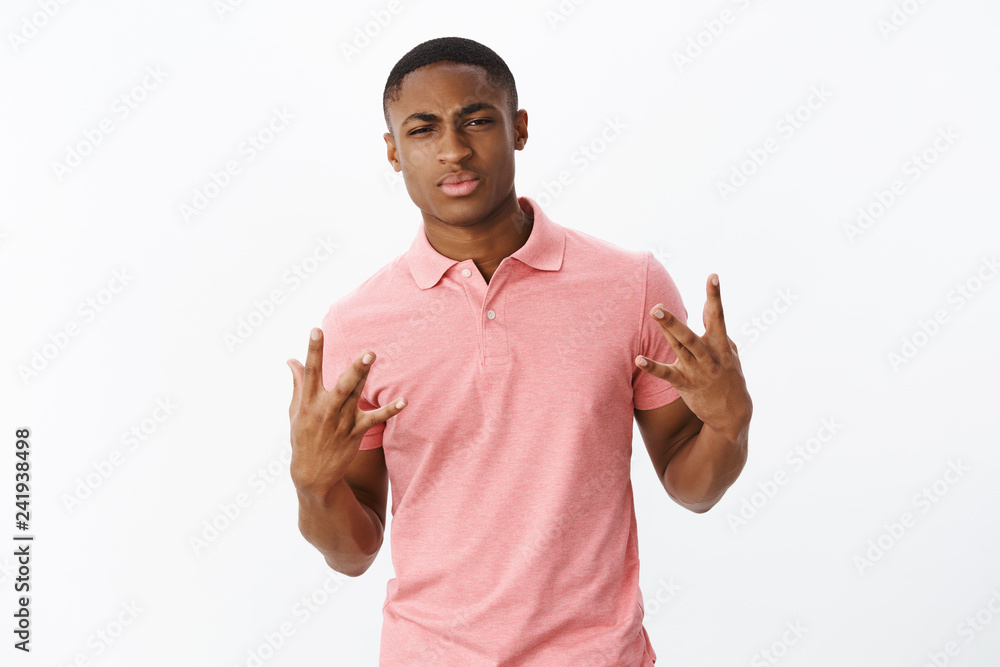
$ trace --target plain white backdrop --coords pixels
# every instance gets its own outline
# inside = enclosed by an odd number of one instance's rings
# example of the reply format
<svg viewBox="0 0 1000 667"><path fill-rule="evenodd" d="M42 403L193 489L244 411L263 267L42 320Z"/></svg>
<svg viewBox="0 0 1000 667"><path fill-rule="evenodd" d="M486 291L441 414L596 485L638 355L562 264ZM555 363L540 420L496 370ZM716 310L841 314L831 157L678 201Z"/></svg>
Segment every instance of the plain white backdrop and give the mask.
<svg viewBox="0 0 1000 667"><path fill-rule="evenodd" d="M371 570L356 580L334 574L297 530L297 505L287 466L291 377L286 358L304 360L309 333L334 301L409 247L421 217L386 159L381 97L388 71L407 50L434 36L468 36L494 49L512 68L530 137L517 159L516 192L535 198L554 221L632 249L653 250L678 285L698 334L708 274L718 272L730 336L737 342L755 408L746 471L714 509L698 516L673 503L659 484L636 429L633 440L633 476L647 629L660 664L682 667L883 665L1000 665L1000 553L996 327L1000 313L996 191L1000 106L999 6L991 2L725 0L709 3L562 1L477 4L425 0L347 3L15 1L3 5L0 53L0 410L0 607L3 665L240 666L376 665L386 584L392 575L390 535ZM13 649L15 429L31 429L31 653Z"/></svg>

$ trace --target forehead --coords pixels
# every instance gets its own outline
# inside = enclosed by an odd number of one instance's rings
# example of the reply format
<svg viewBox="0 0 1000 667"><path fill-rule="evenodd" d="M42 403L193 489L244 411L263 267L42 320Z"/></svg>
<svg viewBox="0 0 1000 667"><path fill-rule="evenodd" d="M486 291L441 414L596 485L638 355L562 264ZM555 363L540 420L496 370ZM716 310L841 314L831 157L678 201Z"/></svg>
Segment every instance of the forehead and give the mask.
<svg viewBox="0 0 1000 667"><path fill-rule="evenodd" d="M414 113L442 113L450 115L466 105L478 102L487 102L502 110L505 108L507 96L504 89L490 83L485 69L471 64L442 61L416 69L403 78L398 99L390 104L390 113L395 123Z"/></svg>

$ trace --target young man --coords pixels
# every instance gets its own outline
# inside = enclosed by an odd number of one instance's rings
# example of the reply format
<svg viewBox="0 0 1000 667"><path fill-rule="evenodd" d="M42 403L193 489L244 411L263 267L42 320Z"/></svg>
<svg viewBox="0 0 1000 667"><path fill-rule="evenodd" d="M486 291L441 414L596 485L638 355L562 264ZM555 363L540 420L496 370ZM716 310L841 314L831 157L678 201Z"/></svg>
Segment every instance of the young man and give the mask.
<svg viewBox="0 0 1000 667"><path fill-rule="evenodd" d="M380 654L380 666L558 665L653 666L656 655L645 632L630 468L633 416L660 481L671 498L689 510L703 513L715 504L744 468L752 407L734 344L726 333L717 277L706 282L705 335L698 337L685 325L687 313L672 278L648 251L630 251L551 221L533 199L514 194L514 157L527 141L527 111L518 109L515 83L504 61L488 47L456 37L425 41L406 54L390 72L384 96L388 161L403 175L408 193L423 217L411 247L333 305L310 340L305 366L289 359L293 374L291 474L300 500L299 530L335 570L354 577L368 570L383 542L388 483L392 488L392 558L396 576L387 583Z"/></svg>

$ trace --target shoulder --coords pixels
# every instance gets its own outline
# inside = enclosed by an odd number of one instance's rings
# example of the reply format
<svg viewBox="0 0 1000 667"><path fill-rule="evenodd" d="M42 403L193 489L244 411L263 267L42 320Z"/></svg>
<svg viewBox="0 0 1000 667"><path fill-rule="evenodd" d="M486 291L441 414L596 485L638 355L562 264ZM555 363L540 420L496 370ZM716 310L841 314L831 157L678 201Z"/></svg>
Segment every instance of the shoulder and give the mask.
<svg viewBox="0 0 1000 667"><path fill-rule="evenodd" d="M398 293L400 280L409 277L408 269L403 261L403 255L399 255L380 268L370 276L333 301L329 309L328 317L334 312L341 323L367 319L392 302L394 298L393 293Z"/></svg>
<svg viewBox="0 0 1000 667"><path fill-rule="evenodd" d="M564 227L566 235L566 256L570 261L571 268L578 270L589 268L593 271L601 274L605 280L612 281L620 280L633 285L640 285L645 281L648 261L651 261L652 255L650 251L625 248L610 241L579 230Z"/></svg>
<svg viewBox="0 0 1000 667"><path fill-rule="evenodd" d="M395 283L403 273L408 271L403 254L396 256L343 296L340 301L360 302L367 299L384 297L387 291L393 288Z"/></svg>

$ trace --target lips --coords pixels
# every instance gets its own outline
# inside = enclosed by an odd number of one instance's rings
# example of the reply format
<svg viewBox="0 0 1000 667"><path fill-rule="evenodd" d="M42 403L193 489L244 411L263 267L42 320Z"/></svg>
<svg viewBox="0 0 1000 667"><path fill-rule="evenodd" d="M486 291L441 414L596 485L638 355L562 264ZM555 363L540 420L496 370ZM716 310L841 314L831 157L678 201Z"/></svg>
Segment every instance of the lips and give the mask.
<svg viewBox="0 0 1000 667"><path fill-rule="evenodd" d="M478 175L472 172L462 170L464 171L451 172L438 181L437 185L459 183L464 181L475 180L479 179Z"/></svg>
<svg viewBox="0 0 1000 667"><path fill-rule="evenodd" d="M439 181L438 186L447 194L451 196L462 196L467 195L474 191L478 186L479 178L476 174L466 171L459 171L447 175Z"/></svg>

